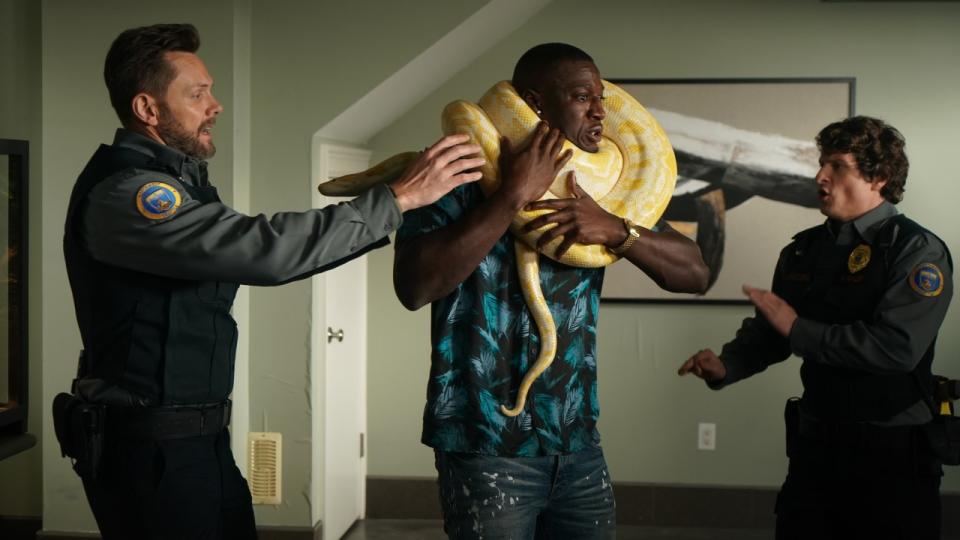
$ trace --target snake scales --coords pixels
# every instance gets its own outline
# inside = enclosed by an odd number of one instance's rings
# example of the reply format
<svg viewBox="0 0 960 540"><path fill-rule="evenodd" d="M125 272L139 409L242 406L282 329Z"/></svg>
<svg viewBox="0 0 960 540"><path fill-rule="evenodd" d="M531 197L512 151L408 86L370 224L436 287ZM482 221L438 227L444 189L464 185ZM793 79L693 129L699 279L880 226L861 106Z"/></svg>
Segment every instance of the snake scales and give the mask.
<svg viewBox="0 0 960 540"><path fill-rule="evenodd" d="M576 171L577 183L606 211L648 228L654 225L663 213L673 192L677 173L675 157L669 142L658 122L626 91L607 81L603 81L605 118L603 122L603 138L596 153L584 152L568 141L564 142L564 150L572 148L573 156L559 173L543 199L571 197L565 179L569 170ZM442 113L442 129L445 134L467 133L483 150L487 163L481 167L480 187L487 196L499 187L498 157L501 136L508 138L515 148L522 147L540 120L507 81L501 81L486 92L477 104L461 100L449 104ZM522 291L538 329L541 347L537 358L522 379L514 408L501 405L501 411L508 416L517 416L523 409L532 382L549 367L555 357L557 340L556 326L540 286L537 241L540 235L554 225L528 232L522 232L523 225L550 210L524 211L518 213L512 221L511 230L516 237L515 248ZM364 172L337 178L320 185L320 191L327 195L357 195L374 184L397 178L417 154L410 152L394 156ZM557 238L543 247L541 254L571 266L594 268L613 264L619 257L603 246L575 244L557 259L555 252L563 238Z"/></svg>

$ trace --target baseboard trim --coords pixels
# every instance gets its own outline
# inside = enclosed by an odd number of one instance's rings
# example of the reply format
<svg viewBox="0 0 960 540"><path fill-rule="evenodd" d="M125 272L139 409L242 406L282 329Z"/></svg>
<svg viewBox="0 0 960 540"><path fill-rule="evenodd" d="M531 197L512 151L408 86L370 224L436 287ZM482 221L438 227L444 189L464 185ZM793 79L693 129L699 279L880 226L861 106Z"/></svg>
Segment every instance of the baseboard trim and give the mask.
<svg viewBox="0 0 960 540"><path fill-rule="evenodd" d="M661 527L751 529L773 529L775 525L774 506L778 489L772 488L666 485L622 482L613 484L617 505L617 521L622 525ZM367 500L366 517L370 519L440 519L441 515L436 480L431 478L381 477L368 477L366 485ZM943 493L941 497L944 536L960 536L960 493Z"/></svg>
<svg viewBox="0 0 960 540"><path fill-rule="evenodd" d="M0 515L0 538L7 540L33 540L42 526L41 518L32 516L4 516Z"/></svg>
<svg viewBox="0 0 960 540"><path fill-rule="evenodd" d="M64 532L60 531L48 531L40 530L41 522L39 518L32 518L36 526L30 536L9 536L4 526L5 522L4 518L0 516L0 538L7 540L80 540L100 539L100 535L96 533ZM266 526L257 528L259 540L320 540L322 536L322 525L318 524L316 528L300 527Z"/></svg>
<svg viewBox="0 0 960 540"><path fill-rule="evenodd" d="M775 521L773 510L777 490L769 488L660 485L636 483L614 483L619 524L660 527L755 529L773 529ZM441 519L436 480L428 478L384 477L368 477L366 518L371 519ZM42 520L38 517L0 516L0 538L7 540L82 540L99 539L99 534L42 530ZM322 538L322 523L314 527L258 527L260 540L318 540ZM943 536L960 537L960 493L941 494Z"/></svg>

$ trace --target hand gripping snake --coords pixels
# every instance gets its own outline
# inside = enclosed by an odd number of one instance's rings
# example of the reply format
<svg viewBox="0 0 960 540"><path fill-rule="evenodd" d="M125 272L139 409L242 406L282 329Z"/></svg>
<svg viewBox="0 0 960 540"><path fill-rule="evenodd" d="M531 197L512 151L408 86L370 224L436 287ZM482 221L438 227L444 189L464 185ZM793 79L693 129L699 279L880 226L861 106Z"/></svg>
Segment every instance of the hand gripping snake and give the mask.
<svg viewBox="0 0 960 540"><path fill-rule="evenodd" d="M575 171L578 184L606 211L647 228L652 227L662 215L674 190L677 173L675 157L671 146L659 123L626 91L607 81L603 81L605 118L603 122L603 138L596 153L585 152L566 140L563 150L572 149L573 155L558 175L542 199L571 198L565 179L568 171ZM539 121L533 110L522 100L509 82L502 80L485 93L477 104L461 100L448 104L442 114L443 134L465 133L482 148L486 162L481 168L483 178L478 182L487 197L499 187L498 161L501 137L507 137L514 148L520 148L530 137ZM522 211L513 218L511 229L516 238L515 245L521 288L538 330L541 344L538 356L521 381L514 408L501 405L501 413L515 417L523 410L529 390L534 380L548 368L556 355L557 335L556 326L540 286L537 241L541 234L556 225L550 224L530 232L523 232L523 225L552 210ZM349 196L357 195L375 184L396 179L419 154L408 152L392 157L364 172L336 178L319 186L320 191L327 195ZM562 241L562 235L542 247L541 253L564 264L588 268L599 268L616 262L619 257L602 245L573 244L560 258L556 257L555 250Z"/></svg>

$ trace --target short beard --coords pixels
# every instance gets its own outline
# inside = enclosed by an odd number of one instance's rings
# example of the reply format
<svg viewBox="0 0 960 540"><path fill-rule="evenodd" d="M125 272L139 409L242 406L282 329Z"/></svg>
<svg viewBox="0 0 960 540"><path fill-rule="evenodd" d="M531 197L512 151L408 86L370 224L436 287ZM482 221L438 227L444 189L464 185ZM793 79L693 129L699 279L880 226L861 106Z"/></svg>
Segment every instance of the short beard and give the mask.
<svg viewBox="0 0 960 540"><path fill-rule="evenodd" d="M215 156L216 148L211 140L209 146L204 146L199 140L198 136L188 132L164 104L159 104L159 122L156 129L165 144L182 152L187 155L199 160L205 160Z"/></svg>

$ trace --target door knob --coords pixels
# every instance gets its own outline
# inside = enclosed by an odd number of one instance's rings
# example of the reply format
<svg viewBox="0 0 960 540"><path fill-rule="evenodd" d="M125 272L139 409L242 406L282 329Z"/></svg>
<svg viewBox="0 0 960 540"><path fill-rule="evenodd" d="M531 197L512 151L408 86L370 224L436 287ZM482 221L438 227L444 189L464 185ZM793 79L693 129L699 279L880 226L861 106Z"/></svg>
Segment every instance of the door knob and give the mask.
<svg viewBox="0 0 960 540"><path fill-rule="evenodd" d="M343 342L344 333L342 329L338 329L336 332L330 327L328 327L327 332L327 337L328 343L332 342L335 338L339 342Z"/></svg>

